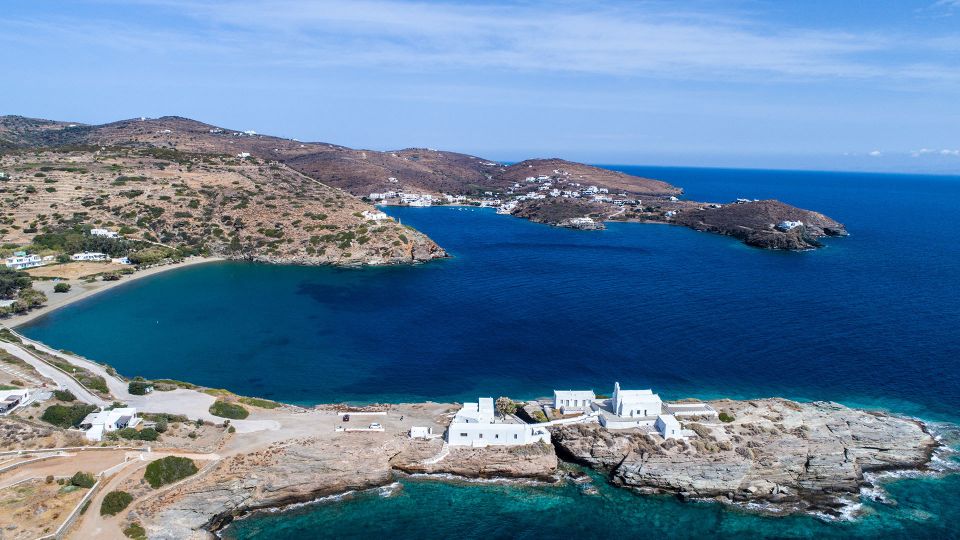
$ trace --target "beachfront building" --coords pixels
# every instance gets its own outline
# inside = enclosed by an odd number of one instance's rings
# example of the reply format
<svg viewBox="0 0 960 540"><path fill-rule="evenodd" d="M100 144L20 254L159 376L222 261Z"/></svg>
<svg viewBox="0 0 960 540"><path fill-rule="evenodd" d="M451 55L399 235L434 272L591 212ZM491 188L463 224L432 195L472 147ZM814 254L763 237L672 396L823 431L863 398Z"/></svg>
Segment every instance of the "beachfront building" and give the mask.
<svg viewBox="0 0 960 540"><path fill-rule="evenodd" d="M106 254L98 252L82 252L71 255L71 260L76 261L106 261L111 258Z"/></svg>
<svg viewBox="0 0 960 540"><path fill-rule="evenodd" d="M26 389L13 389L9 390L0 390L0 415L6 415L27 402L30 396L30 390Z"/></svg>
<svg viewBox="0 0 960 540"><path fill-rule="evenodd" d="M569 390L565 391L559 390L554 390L554 399L553 408L558 411L565 414L569 412L582 412L588 410L596 400L596 394L591 390Z"/></svg>
<svg viewBox="0 0 960 540"><path fill-rule="evenodd" d="M124 407L105 410L88 414L80 424L80 429L84 430L87 439L93 441L99 441L103 439L104 434L128 427L135 427L140 424L141 420L137 415L137 409L130 407Z"/></svg>
<svg viewBox="0 0 960 540"><path fill-rule="evenodd" d="M111 231L107 229L99 228L94 228L90 230L90 235L95 236L115 239L120 237L119 232Z"/></svg>
<svg viewBox="0 0 960 540"><path fill-rule="evenodd" d="M5 265L9 268L17 270L22 270L41 266L45 264L43 260L39 255L33 254L28 254L22 251L17 251L13 256L6 258Z"/></svg>
<svg viewBox="0 0 960 540"><path fill-rule="evenodd" d="M479 398L477 403L465 403L454 417L447 431L447 441L450 446L470 446L474 447L522 445L538 442L550 443L550 434L545 428L527 424L511 419L502 418L498 420L495 414L493 397Z"/></svg>

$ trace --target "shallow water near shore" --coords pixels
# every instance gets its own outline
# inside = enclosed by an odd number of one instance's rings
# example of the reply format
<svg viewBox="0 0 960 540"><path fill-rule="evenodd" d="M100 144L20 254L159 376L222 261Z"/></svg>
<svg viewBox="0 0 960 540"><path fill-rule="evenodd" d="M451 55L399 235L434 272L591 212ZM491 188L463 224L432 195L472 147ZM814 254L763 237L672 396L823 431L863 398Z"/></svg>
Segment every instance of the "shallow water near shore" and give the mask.
<svg viewBox="0 0 960 540"><path fill-rule="evenodd" d="M406 478L386 496L379 490L372 490L283 512L260 513L233 523L222 534L227 539L360 538L386 537L395 539L452 538L476 539L573 537L578 538L722 538L908 538L912 539L957 537L956 524L960 512L953 497L960 491L960 476L943 479L908 479L891 484L888 489L896 504L866 503L864 516L853 522L827 522L807 516L770 517L747 513L708 502L681 502L669 497L641 497L608 485L595 476L594 485L600 494L586 495L573 483L559 486L537 485L479 484Z"/></svg>

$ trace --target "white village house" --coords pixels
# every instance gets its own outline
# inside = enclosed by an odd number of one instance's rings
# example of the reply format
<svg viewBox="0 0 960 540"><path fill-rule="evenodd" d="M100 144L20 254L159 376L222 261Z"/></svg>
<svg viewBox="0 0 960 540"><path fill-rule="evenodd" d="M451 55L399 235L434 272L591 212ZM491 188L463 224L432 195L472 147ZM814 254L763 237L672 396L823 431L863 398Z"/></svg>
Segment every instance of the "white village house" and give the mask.
<svg viewBox="0 0 960 540"><path fill-rule="evenodd" d="M565 414L569 411L572 412L580 412L589 410L591 406L596 400L596 394L591 390L576 391L574 390L554 390L554 397L553 408Z"/></svg>
<svg viewBox="0 0 960 540"><path fill-rule="evenodd" d="M71 255L71 260L76 261L106 261L110 259L109 255L103 253L97 252L82 252Z"/></svg>
<svg viewBox="0 0 960 540"><path fill-rule="evenodd" d="M682 428L674 415L659 415L655 423L655 427L664 439L676 439L683 438Z"/></svg>
<svg viewBox="0 0 960 540"><path fill-rule="evenodd" d="M366 219L374 221L380 221L389 219L389 216L385 213L381 211L372 211L366 210L362 212L362 216Z"/></svg>
<svg viewBox="0 0 960 540"><path fill-rule="evenodd" d="M9 268L20 270L37 267L41 266L45 264L44 260L38 255L34 254L28 254L22 251L15 252L13 256L6 258L5 265Z"/></svg>
<svg viewBox="0 0 960 540"><path fill-rule="evenodd" d="M12 411L26 402L30 395L30 390L26 389L12 389L10 390L0 390L0 415L4 415Z"/></svg>
<svg viewBox="0 0 960 540"><path fill-rule="evenodd" d="M447 430L447 441L450 446L470 446L475 447L524 445L539 442L550 443L550 435L546 428L502 419L498 421L495 414L493 397L479 398L477 403L464 403L463 407L456 414Z"/></svg>
<svg viewBox="0 0 960 540"><path fill-rule="evenodd" d="M99 228L94 228L89 231L92 236L96 236L115 239L120 237L119 233L107 229Z"/></svg>
<svg viewBox="0 0 960 540"><path fill-rule="evenodd" d="M409 433L410 438L428 439L433 435L433 431L432 427L422 426L412 426Z"/></svg>
<svg viewBox="0 0 960 540"><path fill-rule="evenodd" d="M104 434L128 427L136 427L142 421L137 415L137 409L129 407L111 409L88 414L80 424L80 429L84 430L87 439L93 441L98 441L102 440Z"/></svg>

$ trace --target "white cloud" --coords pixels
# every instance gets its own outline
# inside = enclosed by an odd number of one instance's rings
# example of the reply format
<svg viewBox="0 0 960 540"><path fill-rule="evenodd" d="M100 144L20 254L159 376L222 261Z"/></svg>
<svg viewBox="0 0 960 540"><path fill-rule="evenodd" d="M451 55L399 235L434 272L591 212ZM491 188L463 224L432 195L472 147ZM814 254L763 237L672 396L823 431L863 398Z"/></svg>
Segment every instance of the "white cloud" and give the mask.
<svg viewBox="0 0 960 540"><path fill-rule="evenodd" d="M390 0L354 0L347 2L276 0L142 0L137 4L164 11L164 17L184 17L188 20L159 32L147 22L136 25L102 20L86 24L49 17L41 21L0 20L0 30L6 27L26 39L47 39L39 30L45 26L54 36L148 51L169 46L253 65L275 65L305 69L339 67L355 68L372 67L407 71L446 70L581 73L631 77L742 81L864 79L891 80L960 81L958 70L932 62L891 65L879 59L887 52L901 51L907 43L899 36L759 25L747 19L676 9L671 4L635 3L622 5L530 2L502 5ZM933 42L926 47L947 46ZM27 23L31 32L22 31Z"/></svg>
<svg viewBox="0 0 960 540"><path fill-rule="evenodd" d="M873 150L868 153L869 156L874 157L879 157L883 155L883 153L879 150Z"/></svg>

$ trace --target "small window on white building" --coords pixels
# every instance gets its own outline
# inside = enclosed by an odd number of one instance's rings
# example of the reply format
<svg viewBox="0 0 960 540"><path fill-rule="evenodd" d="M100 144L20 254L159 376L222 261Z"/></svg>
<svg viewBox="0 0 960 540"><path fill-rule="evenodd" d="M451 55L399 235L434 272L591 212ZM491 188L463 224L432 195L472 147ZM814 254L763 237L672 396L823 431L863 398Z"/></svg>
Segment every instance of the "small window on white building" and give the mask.
<svg viewBox="0 0 960 540"><path fill-rule="evenodd" d="M518 435L516 434L514 434L514 439L518 439Z"/></svg>
<svg viewBox="0 0 960 540"><path fill-rule="evenodd" d="M460 436L462 437L466 437L469 435L466 433L460 433Z"/></svg>

